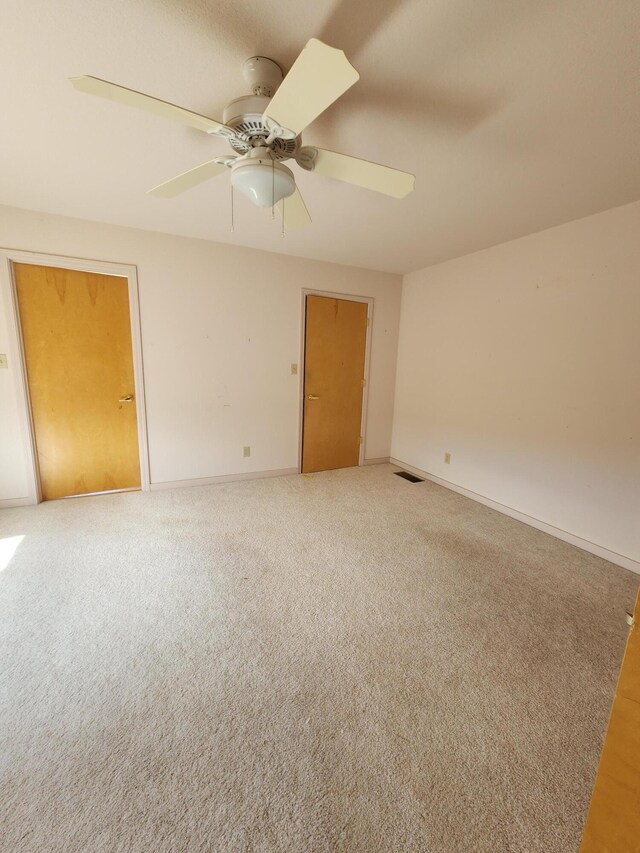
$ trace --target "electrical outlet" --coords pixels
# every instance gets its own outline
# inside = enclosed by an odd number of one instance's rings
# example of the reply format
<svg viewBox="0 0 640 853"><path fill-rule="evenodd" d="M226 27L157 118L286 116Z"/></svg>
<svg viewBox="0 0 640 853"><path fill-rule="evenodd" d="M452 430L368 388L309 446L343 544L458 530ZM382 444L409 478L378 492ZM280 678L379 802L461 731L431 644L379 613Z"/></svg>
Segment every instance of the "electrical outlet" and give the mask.
<svg viewBox="0 0 640 853"><path fill-rule="evenodd" d="M297 375L298 371L298 366L296 363L292 363L291 366L291 375Z"/></svg>
<svg viewBox="0 0 640 853"><path fill-rule="evenodd" d="M7 354L1 354L0 352L0 368L4 368L4 369L8 368Z"/></svg>
<svg viewBox="0 0 640 853"><path fill-rule="evenodd" d="M244 446L243 449L243 457L250 457L250 446Z"/></svg>
<svg viewBox="0 0 640 853"><path fill-rule="evenodd" d="M446 464L450 464L451 462L451 453L447 452L444 455L444 461Z"/></svg>

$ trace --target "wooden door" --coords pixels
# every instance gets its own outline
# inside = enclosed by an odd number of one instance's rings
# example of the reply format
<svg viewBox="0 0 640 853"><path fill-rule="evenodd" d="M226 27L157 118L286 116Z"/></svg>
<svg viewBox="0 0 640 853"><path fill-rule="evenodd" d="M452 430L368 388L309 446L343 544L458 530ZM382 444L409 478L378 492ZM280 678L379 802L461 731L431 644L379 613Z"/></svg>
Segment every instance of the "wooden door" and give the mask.
<svg viewBox="0 0 640 853"><path fill-rule="evenodd" d="M640 596L639 592L632 627L629 635L622 665L583 837L580 853L638 853L640 847Z"/></svg>
<svg viewBox="0 0 640 853"><path fill-rule="evenodd" d="M306 320L302 472L311 472L354 466L359 464L368 308L367 303L310 295L306 299Z"/></svg>
<svg viewBox="0 0 640 853"><path fill-rule="evenodd" d="M140 472L127 278L16 263L14 270L43 500L73 495L140 487Z"/></svg>

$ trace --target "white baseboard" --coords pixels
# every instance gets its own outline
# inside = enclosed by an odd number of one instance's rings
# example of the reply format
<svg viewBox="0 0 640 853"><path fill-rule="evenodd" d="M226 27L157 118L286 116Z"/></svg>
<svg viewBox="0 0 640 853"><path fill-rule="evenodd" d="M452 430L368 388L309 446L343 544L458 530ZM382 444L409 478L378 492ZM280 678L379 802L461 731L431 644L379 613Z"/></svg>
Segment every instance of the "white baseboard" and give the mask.
<svg viewBox="0 0 640 853"><path fill-rule="evenodd" d="M23 506L32 505L36 503L31 497L20 497L22 498L0 499L0 509L7 508Z"/></svg>
<svg viewBox="0 0 640 853"><path fill-rule="evenodd" d="M299 473L299 468L286 468L252 472L246 472L201 478L195 478L182 480L151 482L148 490L155 491L204 485L213 485L222 483L285 476ZM0 500L0 508L29 505L35 503L30 497ZM364 460L363 465L389 464L389 456Z"/></svg>
<svg viewBox="0 0 640 853"><path fill-rule="evenodd" d="M284 476L299 473L298 468L287 468L253 472L246 472L208 477L182 480L156 482L152 482L150 485L150 491L206 485L213 485L222 483Z"/></svg>
<svg viewBox="0 0 640 853"><path fill-rule="evenodd" d="M640 562L624 555L619 554L552 525L465 488L452 483L393 457L390 457L390 463L414 474L451 490L544 532L631 571L640 574Z"/></svg>

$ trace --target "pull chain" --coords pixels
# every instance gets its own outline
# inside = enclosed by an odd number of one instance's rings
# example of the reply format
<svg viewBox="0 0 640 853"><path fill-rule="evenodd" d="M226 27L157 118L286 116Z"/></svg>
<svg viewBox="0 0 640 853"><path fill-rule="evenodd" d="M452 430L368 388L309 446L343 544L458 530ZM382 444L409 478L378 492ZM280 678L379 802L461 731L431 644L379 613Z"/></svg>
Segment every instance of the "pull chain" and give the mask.
<svg viewBox="0 0 640 853"><path fill-rule="evenodd" d="M272 158L272 217L272 221L275 217L275 162Z"/></svg>
<svg viewBox="0 0 640 853"><path fill-rule="evenodd" d="M282 220L281 231L281 238L285 238L285 199L283 196L282 201L282 205L281 216Z"/></svg>
<svg viewBox="0 0 640 853"><path fill-rule="evenodd" d="M231 225L230 230L233 234L234 230L234 197L233 184L230 184L231 190Z"/></svg>

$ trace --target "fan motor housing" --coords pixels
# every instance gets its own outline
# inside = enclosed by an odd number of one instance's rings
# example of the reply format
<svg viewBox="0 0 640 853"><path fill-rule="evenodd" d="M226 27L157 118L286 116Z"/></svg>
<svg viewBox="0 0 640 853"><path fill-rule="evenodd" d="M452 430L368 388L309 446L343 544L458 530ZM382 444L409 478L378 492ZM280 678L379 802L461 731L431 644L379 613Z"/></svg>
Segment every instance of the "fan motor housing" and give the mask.
<svg viewBox="0 0 640 853"><path fill-rule="evenodd" d="M230 145L237 153L244 154L256 146L264 146L270 131L263 122L262 117L270 101L269 97L262 95L246 95L233 100L224 108L223 119L224 124L234 129L239 136L229 139ZM268 145L276 160L284 160L294 158L301 144L299 137L291 140L276 138Z"/></svg>

